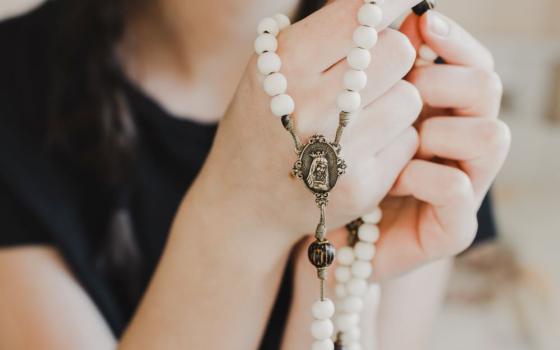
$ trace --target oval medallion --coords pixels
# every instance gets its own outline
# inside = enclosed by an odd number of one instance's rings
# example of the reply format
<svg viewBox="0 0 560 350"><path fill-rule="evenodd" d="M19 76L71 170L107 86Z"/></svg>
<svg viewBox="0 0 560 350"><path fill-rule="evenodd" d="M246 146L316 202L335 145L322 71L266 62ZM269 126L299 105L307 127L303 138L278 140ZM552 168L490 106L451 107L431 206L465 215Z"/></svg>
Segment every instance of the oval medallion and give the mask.
<svg viewBox="0 0 560 350"><path fill-rule="evenodd" d="M314 193L328 193L335 185L340 174L344 173L345 165L343 160L339 158L336 150L330 143L326 142L325 137L321 135L313 135L310 140L303 148L295 165L293 170L294 174L303 179L306 187Z"/></svg>

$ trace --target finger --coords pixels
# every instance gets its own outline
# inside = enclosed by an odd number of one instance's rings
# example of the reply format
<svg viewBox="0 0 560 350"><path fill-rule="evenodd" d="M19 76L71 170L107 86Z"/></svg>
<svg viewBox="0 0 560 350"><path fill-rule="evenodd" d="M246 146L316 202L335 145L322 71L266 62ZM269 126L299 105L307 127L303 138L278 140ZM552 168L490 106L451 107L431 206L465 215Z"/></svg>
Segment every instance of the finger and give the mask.
<svg viewBox="0 0 560 350"><path fill-rule="evenodd" d="M422 37L429 47L432 49L448 63L453 64L473 67L488 70L494 70L494 61L490 52L475 38L458 24L452 20L435 11L429 11L420 18L419 26Z"/></svg>
<svg viewBox="0 0 560 350"><path fill-rule="evenodd" d="M320 73L327 69L337 62L345 58L352 46L352 37L354 30L358 27L357 14L360 7L365 4L363 0L338 0L332 2L285 30L281 35L279 52L284 56L285 68L309 74L310 70L316 73ZM383 30L392 22L419 2L421 0L391 0L379 5L383 11L383 21L375 28L379 31Z"/></svg>
<svg viewBox="0 0 560 350"><path fill-rule="evenodd" d="M422 160L413 160L405 167L393 189L392 193L399 196L411 196L425 203L418 205L416 201L393 197L386 205L399 207L399 217L410 215L418 215L419 219L411 223L397 218L385 217L381 224L381 232L385 230L386 225L391 225L391 235L382 235L378 243L377 255L374 262L377 271L381 271L385 274L395 273L393 266L397 262L401 271L435 259L454 255L467 248L473 241L477 227L474 193L468 176L462 170ZM383 279L382 274L376 278ZM410 234L417 231L417 235Z"/></svg>
<svg viewBox="0 0 560 350"><path fill-rule="evenodd" d="M420 144L418 156L427 159L438 157L458 161L461 169L465 171L471 180L478 204L480 203L502 165L506 157L509 147L511 138L509 129L506 124L499 120L477 117L438 117L425 120L420 129Z"/></svg>
<svg viewBox="0 0 560 350"><path fill-rule="evenodd" d="M367 149L374 153L378 152L390 143L405 130L411 127L417 119L422 107L422 101L417 89L412 84L401 80L395 85L384 95L372 103L360 112L359 118L355 118L348 127L347 133L343 134L343 143L348 144L349 146L348 152L357 152L358 154L363 150Z"/></svg>
<svg viewBox="0 0 560 350"><path fill-rule="evenodd" d="M502 95L502 83L498 75L492 71L475 68L447 65L431 65L414 69L407 79L417 87L423 99L427 105L437 108L452 108L457 115L476 115L494 117L498 117Z"/></svg>
<svg viewBox="0 0 560 350"><path fill-rule="evenodd" d="M370 65L365 71L368 77L368 83L365 89L361 91L362 101L362 106L366 106L389 90L392 86L404 77L410 70L416 57L416 53L407 37L401 33L395 30L387 29L380 36L377 44L372 50L372 57ZM324 97L334 100L338 94L343 90L342 83L344 75L349 69L346 60L339 62L324 74L324 79L320 79L319 83L324 87Z"/></svg>
<svg viewBox="0 0 560 350"><path fill-rule="evenodd" d="M362 149L359 153L350 153L356 150L348 150L348 154L361 154L361 157L347 158L348 169L343 181L337 184L337 190L332 193L334 206L342 201L336 198L344 196L344 203L352 203L342 208L335 208L336 211L341 213L347 217L347 223L354 219L357 215L371 213L388 193L402 169L412 158L418 149L418 135L414 127L408 127L373 157L371 151Z"/></svg>

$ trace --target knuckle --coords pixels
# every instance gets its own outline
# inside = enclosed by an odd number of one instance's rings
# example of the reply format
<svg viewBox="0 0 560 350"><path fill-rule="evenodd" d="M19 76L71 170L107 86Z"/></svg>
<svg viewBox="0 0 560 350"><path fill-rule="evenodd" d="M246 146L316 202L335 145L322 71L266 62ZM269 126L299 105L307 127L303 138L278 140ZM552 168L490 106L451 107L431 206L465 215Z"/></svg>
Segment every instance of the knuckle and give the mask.
<svg viewBox="0 0 560 350"><path fill-rule="evenodd" d="M449 204L454 203L463 203L468 200L469 201L473 201L473 191L471 182L468 176L462 171L458 169L454 168L449 168L449 170L445 176L442 176L441 183L443 187L444 191L444 201Z"/></svg>
<svg viewBox="0 0 560 350"><path fill-rule="evenodd" d="M417 118L421 111L423 107L423 101L419 91L413 84L405 80L401 80L396 84L396 88L402 97L403 105L409 109L411 118L413 117L413 122Z"/></svg>
<svg viewBox="0 0 560 350"><path fill-rule="evenodd" d="M507 124L501 120L497 119L486 119L485 122L486 123L483 128L481 128L482 137L482 141L485 145L493 150L508 150L511 142L511 133L509 128Z"/></svg>
<svg viewBox="0 0 560 350"><path fill-rule="evenodd" d="M450 255L456 255L462 252L471 246L476 236L478 228L478 221L475 214L471 215L472 221L467 225L463 231L453 236L452 241L450 245Z"/></svg>
<svg viewBox="0 0 560 350"><path fill-rule="evenodd" d="M477 70L476 72L477 78L479 82L480 92L483 98L489 98L487 97L496 98L501 98L503 91L503 86L502 81L498 74L494 71L482 70Z"/></svg>
<svg viewBox="0 0 560 350"><path fill-rule="evenodd" d="M409 71L413 66L416 59L416 51L414 47L407 36L400 32L392 29L389 33L393 48L395 61L401 63L405 69L405 73Z"/></svg>

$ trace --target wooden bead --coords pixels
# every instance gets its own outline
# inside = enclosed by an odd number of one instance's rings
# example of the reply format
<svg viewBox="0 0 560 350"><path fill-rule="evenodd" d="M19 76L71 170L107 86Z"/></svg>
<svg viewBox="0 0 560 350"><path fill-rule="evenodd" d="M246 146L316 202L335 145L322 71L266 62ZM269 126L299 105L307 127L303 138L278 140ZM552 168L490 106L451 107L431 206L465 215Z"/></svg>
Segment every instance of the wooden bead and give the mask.
<svg viewBox="0 0 560 350"><path fill-rule="evenodd" d="M344 75L343 79L344 87L347 90L359 92L365 88L367 84L367 74L363 70L359 70L349 69Z"/></svg>
<svg viewBox="0 0 560 350"><path fill-rule="evenodd" d="M333 322L329 319L325 319L323 320L314 320L311 325L311 333L314 339L319 340L328 339L332 336L334 329Z"/></svg>
<svg viewBox="0 0 560 350"><path fill-rule="evenodd" d="M355 296L350 296L348 297L343 299L341 303L341 307L343 312L350 313L359 313L363 308L364 303L361 297Z"/></svg>
<svg viewBox="0 0 560 350"><path fill-rule="evenodd" d="M337 315L335 319L335 323L338 330L344 332L348 331L354 328L359 322L359 318L358 314L352 313L340 313L342 314L337 314Z"/></svg>
<svg viewBox="0 0 560 350"><path fill-rule="evenodd" d="M372 272L372 268L371 263L370 261L358 260L352 264L351 271L353 276L357 278L365 279L369 278Z"/></svg>
<svg viewBox="0 0 560 350"><path fill-rule="evenodd" d="M355 70L365 70L369 66L371 59L371 55L369 51L365 49L359 48L352 48L347 56L347 61L350 67Z"/></svg>
<svg viewBox="0 0 560 350"><path fill-rule="evenodd" d="M421 45L418 52L418 56L422 59L426 61L433 62L437 59L438 55L428 46L424 44L422 45Z"/></svg>
<svg viewBox="0 0 560 350"><path fill-rule="evenodd" d="M314 319L319 320L327 319L331 318L334 314L335 310L335 306L333 302L329 299L325 298L324 300L319 300L315 302L312 306L312 314L314 318Z"/></svg>
<svg viewBox="0 0 560 350"><path fill-rule="evenodd" d="M378 25L382 22L383 18L383 13L380 7L377 5L369 3L365 3L367 4L362 5L358 12L358 22L362 25L368 26L370 27L374 27Z"/></svg>
<svg viewBox="0 0 560 350"><path fill-rule="evenodd" d="M343 298L347 296L348 295L345 284L339 283L335 286L335 294L337 298Z"/></svg>
<svg viewBox="0 0 560 350"><path fill-rule="evenodd" d="M378 33L374 28L362 25L355 29L353 36L353 41L356 46L366 49L370 49L375 46L378 40Z"/></svg>
<svg viewBox="0 0 560 350"><path fill-rule="evenodd" d="M276 37L273 35L268 33L264 33L259 35L256 39L254 43L254 48L256 53L260 55L261 54L265 52L275 52L277 49L278 45Z"/></svg>
<svg viewBox="0 0 560 350"><path fill-rule="evenodd" d="M379 229L376 225L365 223L358 228L358 237L361 241L370 243L374 243L378 241L380 234Z"/></svg>
<svg viewBox="0 0 560 350"><path fill-rule="evenodd" d="M325 240L326 241L316 241L311 244L308 249L308 257L311 263L317 268L325 268L331 265L334 259L335 255L335 249L333 245L329 241Z"/></svg>
<svg viewBox="0 0 560 350"><path fill-rule="evenodd" d="M334 344L332 340L330 339L326 339L322 340L316 340L312 343L311 350L334 350Z"/></svg>
<svg viewBox="0 0 560 350"><path fill-rule="evenodd" d="M356 243L354 247L354 252L356 259L363 261L371 261L375 255L375 246L373 243L361 241L357 243Z"/></svg>
<svg viewBox="0 0 560 350"><path fill-rule="evenodd" d="M279 95L275 96L271 99L270 105L272 113L276 116L279 117L292 114L295 108L295 103L291 96L284 94Z"/></svg>
<svg viewBox="0 0 560 350"><path fill-rule="evenodd" d="M362 347L360 343L358 342L354 342L347 345L345 350L362 350Z"/></svg>
<svg viewBox="0 0 560 350"><path fill-rule="evenodd" d="M279 71L281 67L281 59L276 53L272 52L266 52L258 56L257 65L258 69L260 73L264 75L268 75L272 73L275 73Z"/></svg>
<svg viewBox="0 0 560 350"><path fill-rule="evenodd" d="M382 218L382 211L380 208L376 208L374 211L361 217L362 219L365 223L376 224L380 222Z"/></svg>
<svg viewBox="0 0 560 350"><path fill-rule="evenodd" d="M280 13L273 15L273 18L276 22L278 26L279 30L282 30L290 25L291 23L290 18L285 15Z"/></svg>
<svg viewBox="0 0 560 350"><path fill-rule="evenodd" d="M349 295L357 296L361 296L366 292L367 288L367 282L363 279L356 278L352 278L347 284L346 287Z"/></svg>
<svg viewBox="0 0 560 350"><path fill-rule="evenodd" d="M359 341L359 340L361 336L361 331L359 327L354 327L348 331L341 334L341 339L343 343L348 344Z"/></svg>
<svg viewBox="0 0 560 350"><path fill-rule="evenodd" d="M347 246L346 246L339 248L337 252L337 261L339 265L344 266L350 266L354 260L354 252L352 248Z"/></svg>
<svg viewBox="0 0 560 350"><path fill-rule="evenodd" d="M352 275L351 268L347 266L338 266L335 270L335 278L337 282L341 283L345 283L349 281L352 277Z"/></svg>
<svg viewBox="0 0 560 350"><path fill-rule="evenodd" d="M361 102L361 97L359 93L354 91L344 91L339 94L337 100L337 104L339 109L344 112L351 113L356 111L360 108Z"/></svg>
<svg viewBox="0 0 560 350"><path fill-rule="evenodd" d="M263 19L259 22L259 23L257 27L257 32L259 35L265 33L269 33L275 36L277 36L280 30L278 24L275 19L268 17Z"/></svg>
<svg viewBox="0 0 560 350"><path fill-rule="evenodd" d="M264 79L263 86L265 91L269 96L273 97L277 95L284 94L287 89L287 80L282 73L274 73L269 75Z"/></svg>

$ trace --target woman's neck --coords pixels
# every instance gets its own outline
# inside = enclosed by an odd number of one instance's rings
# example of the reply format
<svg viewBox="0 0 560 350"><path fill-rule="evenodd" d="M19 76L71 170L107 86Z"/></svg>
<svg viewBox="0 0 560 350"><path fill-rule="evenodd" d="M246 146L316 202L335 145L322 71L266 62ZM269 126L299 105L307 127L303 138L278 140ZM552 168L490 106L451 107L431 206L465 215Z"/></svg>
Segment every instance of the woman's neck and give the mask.
<svg viewBox="0 0 560 350"><path fill-rule="evenodd" d="M175 115L188 117L203 122L214 122L221 118L234 93L237 84L252 50L256 24L264 16L280 12L294 15L300 0L159 0L152 3L131 15L128 21L125 36L119 52L125 69L130 77L163 106Z"/></svg>

